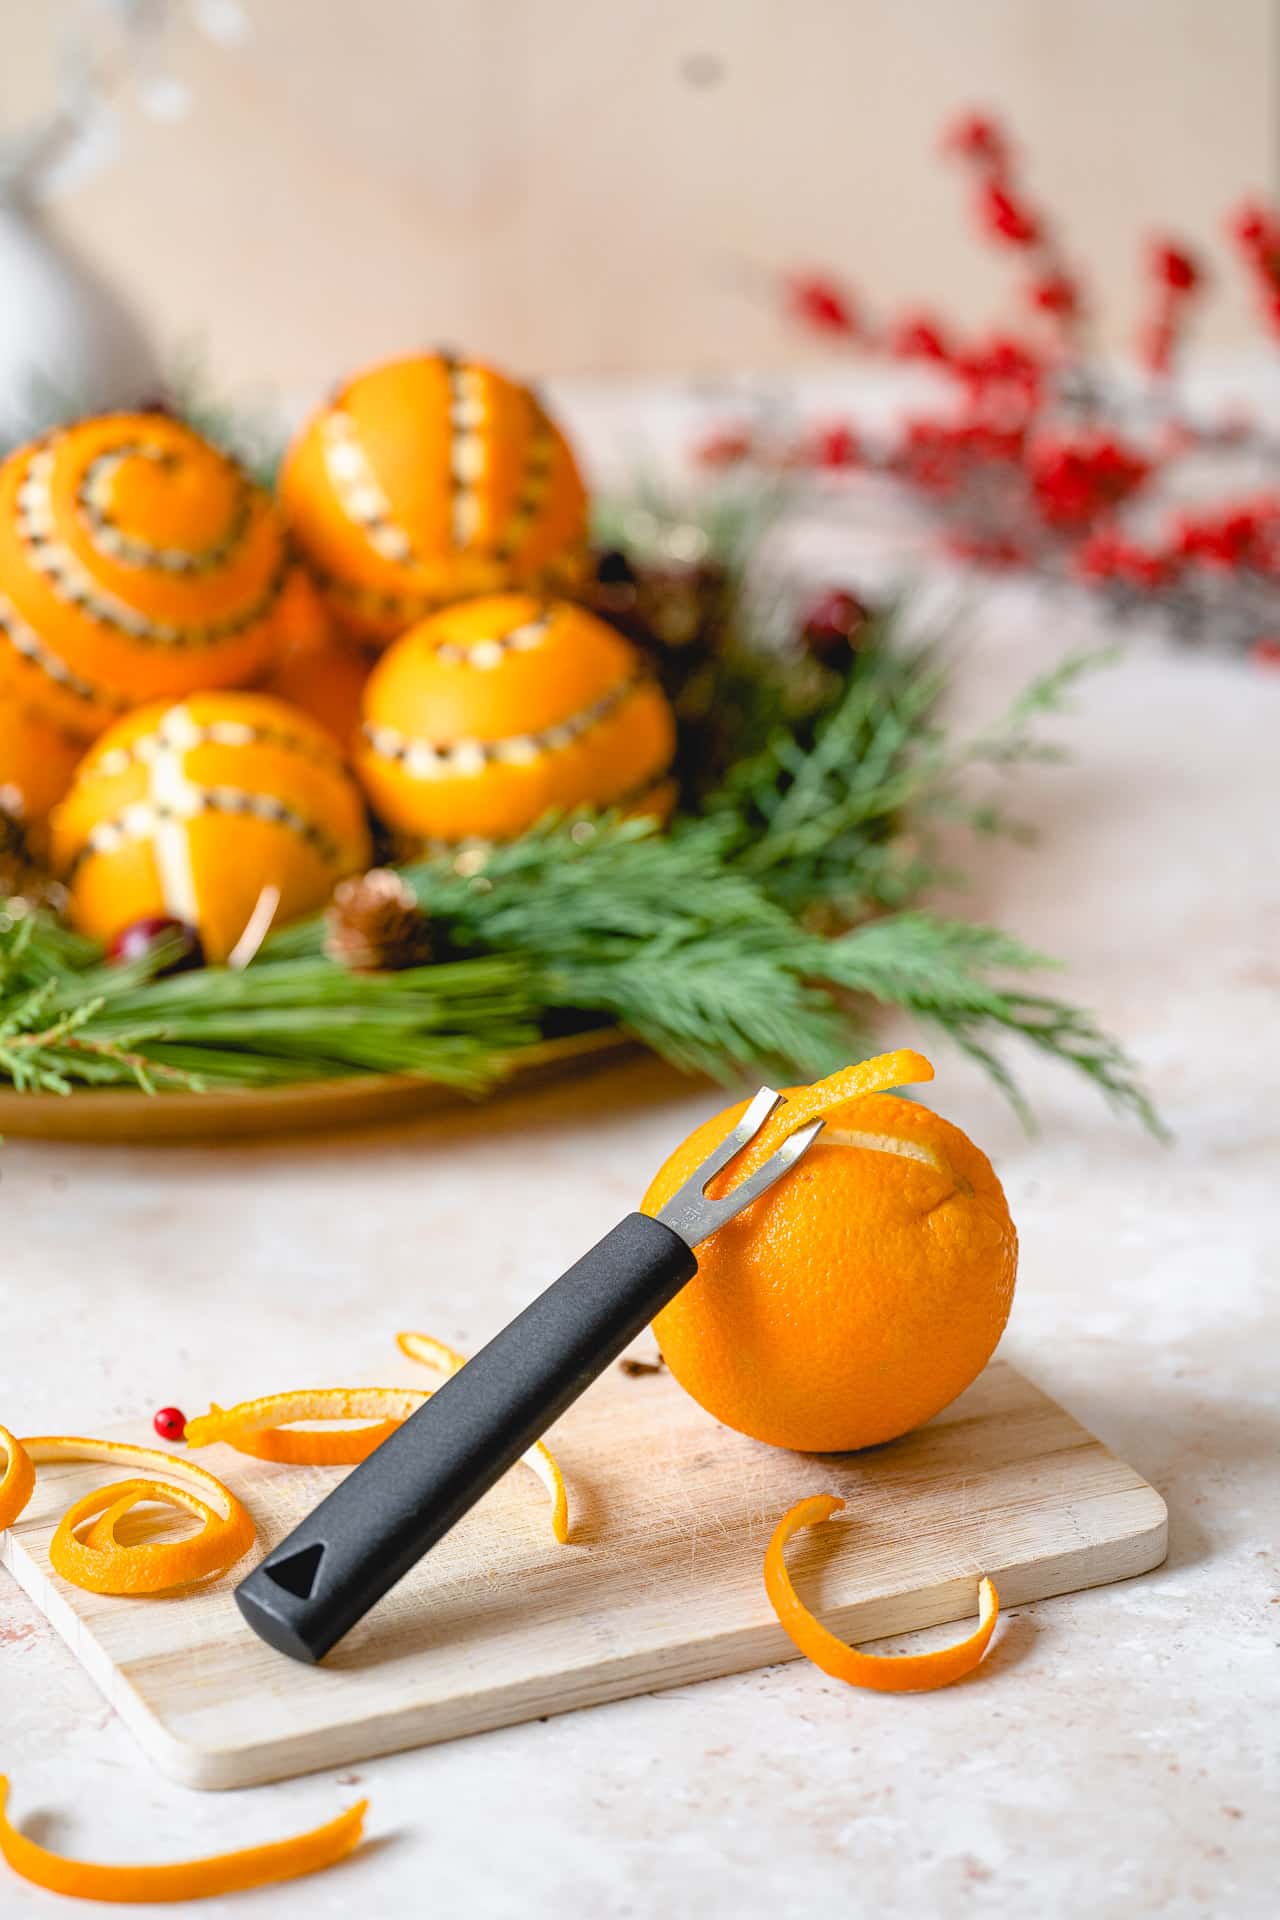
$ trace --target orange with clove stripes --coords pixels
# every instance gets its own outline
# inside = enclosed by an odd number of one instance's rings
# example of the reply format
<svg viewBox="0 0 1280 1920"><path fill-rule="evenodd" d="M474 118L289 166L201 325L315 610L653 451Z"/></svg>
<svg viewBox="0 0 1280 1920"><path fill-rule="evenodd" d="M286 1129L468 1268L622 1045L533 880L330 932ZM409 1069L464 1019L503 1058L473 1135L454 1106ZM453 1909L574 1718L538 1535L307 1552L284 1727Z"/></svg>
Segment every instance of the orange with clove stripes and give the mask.
<svg viewBox="0 0 1280 1920"><path fill-rule="evenodd" d="M458 604L416 627L382 656L367 685L357 769L376 813L401 833L449 843L510 838L530 828L546 813L590 805L663 814L671 804L666 778L674 749L674 719L662 690L645 674L639 653L621 635L585 610L566 602L545 603L527 595L502 595Z"/></svg>
<svg viewBox="0 0 1280 1920"><path fill-rule="evenodd" d="M336 624L313 582L301 567L294 566L287 581L277 614L275 659L260 689L296 706L328 729L346 752L353 748L359 724L363 692L372 664L371 656L351 642Z"/></svg>
<svg viewBox="0 0 1280 1920"><path fill-rule="evenodd" d="M552 591L574 584L585 572L586 498L573 453L533 390L484 365L437 353L391 362L356 375L304 425L287 456L281 479L281 503L297 545L342 624L359 638L385 644L441 605L522 585Z"/></svg>
<svg viewBox="0 0 1280 1920"><path fill-rule="evenodd" d="M825 1128L796 1169L698 1249L698 1274L653 1323L661 1349L676 1379L718 1420L761 1441L805 1451L844 1451L888 1441L931 1418L976 1378L999 1340L1011 1307L1018 1245L1001 1186L985 1156L961 1131L928 1109L886 1089L933 1077L932 1066L918 1054L902 1052L879 1057L808 1088L793 1089L765 1129L710 1188L716 1194L753 1169L795 1128L821 1113ZM741 1116L742 1103L698 1127L660 1170L644 1200L644 1212L655 1214Z"/></svg>
<svg viewBox="0 0 1280 1920"><path fill-rule="evenodd" d="M243 681L261 671L269 659L275 605L284 575L284 536L274 504L235 464L182 422L161 414L119 414L82 420L17 450L0 468L0 682L20 700L84 739L92 738L128 710L150 700Z"/></svg>
<svg viewBox="0 0 1280 1920"><path fill-rule="evenodd" d="M105 940L144 915L166 914L197 927L209 959L224 960L245 928L264 887L281 891L276 921L282 923L324 903L339 878L368 864L370 849L366 817L358 790L330 734L300 711L264 694L207 693L139 710L105 734L82 761L71 789L51 818L52 856L69 889L72 917L79 929Z"/></svg>

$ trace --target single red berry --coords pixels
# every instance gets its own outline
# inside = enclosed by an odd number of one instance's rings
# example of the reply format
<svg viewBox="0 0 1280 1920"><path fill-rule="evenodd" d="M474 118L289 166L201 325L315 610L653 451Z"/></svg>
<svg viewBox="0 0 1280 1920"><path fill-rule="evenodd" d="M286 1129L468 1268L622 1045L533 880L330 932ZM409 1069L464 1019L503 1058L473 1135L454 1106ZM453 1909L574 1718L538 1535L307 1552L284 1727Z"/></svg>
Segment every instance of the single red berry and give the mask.
<svg viewBox="0 0 1280 1920"><path fill-rule="evenodd" d="M921 359L944 362L950 357L951 350L944 331L939 323L927 314L904 315L895 325L890 335L890 348L895 357L903 359Z"/></svg>
<svg viewBox="0 0 1280 1920"><path fill-rule="evenodd" d="M170 1442L179 1442L185 1437L186 1417L178 1408L170 1406L159 1409L154 1416L153 1424L156 1432L163 1439Z"/></svg>
<svg viewBox="0 0 1280 1920"><path fill-rule="evenodd" d="M148 960L162 944L172 946L172 955L157 970L157 977L195 970L205 966L205 957L197 930L183 921L164 915L151 915L137 919L119 930L108 946L107 959L114 964L126 964Z"/></svg>
<svg viewBox="0 0 1280 1920"><path fill-rule="evenodd" d="M1029 247L1038 243L1041 237L1041 227L1034 214L996 181L990 181L983 188L979 203L980 219L989 232L1013 245Z"/></svg>
<svg viewBox="0 0 1280 1920"><path fill-rule="evenodd" d="M1074 280L1064 273L1058 272L1033 281L1027 291L1032 305L1042 311L1064 318L1073 316L1078 312L1080 304L1079 290Z"/></svg>
<svg viewBox="0 0 1280 1920"><path fill-rule="evenodd" d="M1151 267L1155 278L1176 293L1190 293L1200 284L1203 276L1201 268L1186 250L1164 241L1154 241L1151 248Z"/></svg>
<svg viewBox="0 0 1280 1920"><path fill-rule="evenodd" d="M859 462L860 448L856 434L846 422L835 421L817 430L813 445L813 458L816 465L829 470L844 470L855 467Z"/></svg>
<svg viewBox="0 0 1280 1920"><path fill-rule="evenodd" d="M814 274L792 274L786 279L784 288L787 307L794 318L819 332L855 337L859 330L851 299L832 278Z"/></svg>
<svg viewBox="0 0 1280 1920"><path fill-rule="evenodd" d="M959 117L943 132L943 150L963 158L980 162L994 169L1005 167L1010 153L1006 137L993 119L982 113L972 112Z"/></svg>
<svg viewBox="0 0 1280 1920"><path fill-rule="evenodd" d="M802 643L812 656L826 664L837 667L847 664L855 648L856 637L870 617L870 610L860 598L846 589L831 589L821 595L808 609L802 623Z"/></svg>
<svg viewBox="0 0 1280 1920"><path fill-rule="evenodd" d="M1265 636L1256 640L1251 649L1251 657L1256 664L1272 671L1280 670L1280 637L1272 636Z"/></svg>
<svg viewBox="0 0 1280 1920"><path fill-rule="evenodd" d="M1257 202L1247 202L1228 218L1229 230L1239 243L1247 249L1261 248L1265 245L1271 232L1272 222L1269 210Z"/></svg>

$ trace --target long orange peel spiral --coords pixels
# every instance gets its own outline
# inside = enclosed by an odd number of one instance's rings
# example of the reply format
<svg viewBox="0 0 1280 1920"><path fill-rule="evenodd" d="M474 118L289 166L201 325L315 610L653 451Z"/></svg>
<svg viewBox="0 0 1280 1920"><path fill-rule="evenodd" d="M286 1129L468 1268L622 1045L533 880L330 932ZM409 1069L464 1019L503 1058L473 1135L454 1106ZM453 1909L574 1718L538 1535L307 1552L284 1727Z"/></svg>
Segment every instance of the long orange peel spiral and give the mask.
<svg viewBox="0 0 1280 1920"><path fill-rule="evenodd" d="M553 1533L560 1544L567 1544L569 1536L569 1519L566 1483L559 1465L551 1451L540 1439L522 1455L522 1460L541 1480L551 1500L551 1517ZM397 1337L397 1344L405 1355L449 1376L458 1372L466 1364L466 1356L428 1335L417 1332L402 1332Z"/></svg>
<svg viewBox="0 0 1280 1920"><path fill-rule="evenodd" d="M857 1651L828 1630L805 1606L796 1593L784 1559L784 1546L799 1529L822 1523L845 1505L843 1499L826 1493L801 1500L784 1515L776 1527L765 1554L764 1577L767 1594L782 1627L797 1649L828 1675L848 1684L881 1692L930 1691L950 1684L973 1671L983 1658L999 1616L999 1599L993 1583L984 1576L979 1583L979 1621L975 1632L954 1646L919 1654L876 1656Z"/></svg>
<svg viewBox="0 0 1280 1920"><path fill-rule="evenodd" d="M292 1465L355 1465L363 1460L432 1395L426 1389L369 1387L302 1390L265 1396L228 1408L212 1406L208 1413L186 1423L187 1445L197 1448L220 1441L241 1452L263 1460ZM563 1544L569 1539L567 1494L562 1472L545 1444L538 1442L522 1457L545 1485L552 1504L552 1525L556 1540ZM426 1334L409 1332L398 1335L398 1344L405 1355L449 1377L460 1370L467 1357ZM327 1431L297 1428L289 1423L317 1420L363 1420L374 1424Z"/></svg>
<svg viewBox="0 0 1280 1920"><path fill-rule="evenodd" d="M11 1826L5 1810L8 1782L0 1775L0 1853L16 1874L47 1891L82 1899L133 1904L183 1901L237 1892L306 1875L332 1865L353 1851L362 1836L368 1801L362 1801L321 1826L275 1842L201 1859L154 1865L108 1865L70 1859L43 1848Z"/></svg>
<svg viewBox="0 0 1280 1920"><path fill-rule="evenodd" d="M252 1518L234 1494L211 1472L153 1448L77 1436L41 1436L20 1440L0 1427L8 1464L0 1486L0 1529L12 1525L27 1505L35 1485L34 1464L66 1460L98 1461L111 1466L133 1466L187 1478L198 1492L169 1478L138 1477L116 1482L81 1497L63 1514L49 1546L49 1560L56 1573L78 1587L103 1594L128 1595L164 1592L226 1571L246 1553L256 1537ZM143 1503L167 1506L198 1518L201 1530L188 1538L123 1543L116 1536L117 1525L131 1510Z"/></svg>

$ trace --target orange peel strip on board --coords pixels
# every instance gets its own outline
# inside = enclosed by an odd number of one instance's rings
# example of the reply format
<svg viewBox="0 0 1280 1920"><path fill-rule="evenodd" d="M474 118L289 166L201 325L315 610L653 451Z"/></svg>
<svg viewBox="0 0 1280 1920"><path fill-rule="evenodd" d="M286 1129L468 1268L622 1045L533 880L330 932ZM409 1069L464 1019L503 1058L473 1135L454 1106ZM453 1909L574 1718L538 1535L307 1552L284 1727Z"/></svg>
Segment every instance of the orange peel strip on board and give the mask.
<svg viewBox="0 0 1280 1920"><path fill-rule="evenodd" d="M333 1865L351 1852L361 1840L368 1801L362 1801L322 1826L267 1844L195 1860L158 1865L105 1865L69 1859L37 1845L10 1824L5 1809L8 1782L0 1775L0 1853L15 1873L48 1891L77 1898L119 1903L175 1902L222 1895L299 1877Z"/></svg>
<svg viewBox="0 0 1280 1920"><path fill-rule="evenodd" d="M25 1509L34 1491L35 1483L34 1467L30 1457L23 1445L7 1428L0 1426L0 1446L6 1458L5 1470L0 1480L0 1531L9 1528Z"/></svg>
<svg viewBox="0 0 1280 1920"><path fill-rule="evenodd" d="M539 1440L521 1458L541 1480L551 1500L553 1533L560 1544L568 1544L569 1522L567 1491L563 1474L553 1454L543 1441ZM450 1377L466 1365L466 1356L428 1335L416 1332L401 1332L397 1337L397 1344L406 1356Z"/></svg>
<svg viewBox="0 0 1280 1920"><path fill-rule="evenodd" d="M230 1569L248 1550L256 1537L252 1518L233 1493L213 1474L153 1448L75 1436L39 1436L18 1441L0 1429L10 1464L0 1485L0 1516L10 1525L27 1504L34 1484L34 1464L65 1460L98 1461L111 1466L132 1466L187 1476L200 1492L174 1483L173 1479L133 1478L98 1489L75 1501L61 1519L49 1547L50 1564L61 1577L84 1590L114 1595L156 1593L184 1586ZM163 1505L187 1512L203 1523L197 1535L175 1541L147 1541L125 1544L116 1539L116 1525L130 1510L143 1503ZM15 1475L15 1461L20 1454L28 1464ZM97 1522L82 1538L81 1531L91 1520Z"/></svg>
<svg viewBox="0 0 1280 1920"><path fill-rule="evenodd" d="M969 1637L954 1646L914 1655L878 1656L859 1652L830 1632L804 1605L795 1592L784 1558L785 1544L799 1529L824 1522L845 1503L833 1494L804 1498L789 1510L778 1523L765 1554L764 1577L768 1597L783 1628L798 1650L831 1677L855 1686L883 1692L929 1691L952 1683L974 1670L983 1658L999 1616L999 1599L993 1583L984 1576L979 1583L979 1625Z"/></svg>
<svg viewBox="0 0 1280 1920"><path fill-rule="evenodd" d="M186 1423L185 1436L189 1446L198 1448L219 1440L245 1454L271 1462L294 1465L352 1465L360 1463L430 1396L423 1391L407 1388L338 1388L294 1391L265 1396L225 1409L214 1404L208 1413ZM321 1419L364 1419L376 1424L329 1431L290 1429L290 1422Z"/></svg>

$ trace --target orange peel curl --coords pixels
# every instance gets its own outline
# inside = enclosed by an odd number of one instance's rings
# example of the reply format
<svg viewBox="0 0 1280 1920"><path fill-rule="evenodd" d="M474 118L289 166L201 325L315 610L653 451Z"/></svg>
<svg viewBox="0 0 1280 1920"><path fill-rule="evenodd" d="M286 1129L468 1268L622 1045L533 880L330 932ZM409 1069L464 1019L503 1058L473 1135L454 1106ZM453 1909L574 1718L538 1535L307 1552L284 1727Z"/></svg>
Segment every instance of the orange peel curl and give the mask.
<svg viewBox="0 0 1280 1920"><path fill-rule="evenodd" d="M0 1425L0 1447L4 1451L6 1462L5 1470L0 1479L0 1531L9 1528L25 1509L34 1491L35 1483L34 1467L29 1454L23 1445L9 1429Z"/></svg>
<svg viewBox="0 0 1280 1920"><path fill-rule="evenodd" d="M76 1436L39 1436L18 1441L7 1429L0 1429L8 1463L0 1488L0 1525L10 1526L26 1507L35 1485L34 1465L59 1460L87 1460L183 1475L200 1490L151 1477L122 1480L80 1497L62 1516L49 1547L50 1564L61 1577L84 1590L114 1595L156 1593L191 1584L230 1569L252 1546L256 1531L247 1510L224 1483L206 1470L149 1447ZM174 1541L152 1540L126 1544L117 1539L116 1526L132 1509L145 1502L166 1506L191 1514L202 1523L198 1534ZM81 1531L91 1519L96 1524L84 1535Z"/></svg>
<svg viewBox="0 0 1280 1920"><path fill-rule="evenodd" d="M188 1445L197 1448L220 1441L252 1457L287 1465L355 1465L365 1459L432 1395L428 1388L355 1388L306 1389L263 1396L226 1409L215 1405L205 1414L187 1422L185 1434ZM559 1544L567 1544L569 1528L567 1489L561 1469L547 1446L540 1440L521 1457L542 1481L551 1502L552 1529ZM449 1378L467 1364L465 1355L424 1333L405 1331L396 1337L402 1353ZM327 1431L296 1428L291 1422L322 1420L365 1420L373 1424Z"/></svg>
<svg viewBox="0 0 1280 1920"><path fill-rule="evenodd" d="M5 1808L8 1781L0 1775L0 1854L15 1873L37 1886L62 1895L98 1901L138 1904L181 1901L217 1896L296 1878L332 1865L350 1853L361 1840L368 1801L362 1801L323 1825L275 1842L199 1859L157 1865L108 1865L70 1859L41 1847L9 1823Z"/></svg>
<svg viewBox="0 0 1280 1920"><path fill-rule="evenodd" d="M261 1397L225 1409L214 1404L207 1413L187 1423L185 1436L189 1446L198 1448L219 1440L240 1452L267 1461L293 1465L355 1465L363 1460L429 1397L424 1391L405 1388L334 1388L285 1392ZM363 1419L375 1424L329 1431L290 1430L290 1422L321 1419Z"/></svg>
<svg viewBox="0 0 1280 1920"><path fill-rule="evenodd" d="M878 1656L860 1652L831 1633L805 1606L796 1593L783 1557L785 1545L797 1530L826 1521L845 1504L841 1498L826 1493L801 1500L785 1513L774 1531L765 1554L764 1577L767 1594L782 1627L797 1649L829 1676L855 1686L882 1692L930 1691L950 1684L976 1669L985 1654L999 1616L999 1599L993 1583L984 1575L979 1584L979 1624L973 1633L954 1646L917 1654Z"/></svg>

